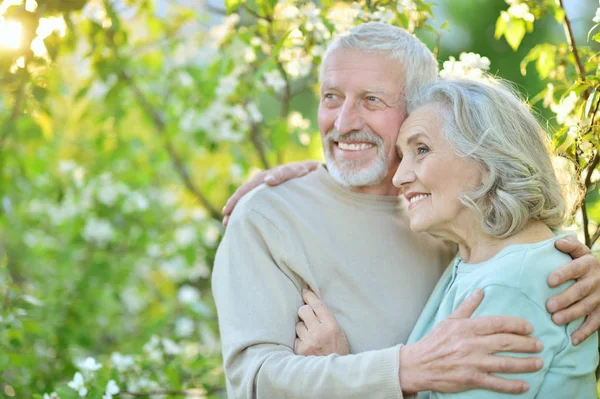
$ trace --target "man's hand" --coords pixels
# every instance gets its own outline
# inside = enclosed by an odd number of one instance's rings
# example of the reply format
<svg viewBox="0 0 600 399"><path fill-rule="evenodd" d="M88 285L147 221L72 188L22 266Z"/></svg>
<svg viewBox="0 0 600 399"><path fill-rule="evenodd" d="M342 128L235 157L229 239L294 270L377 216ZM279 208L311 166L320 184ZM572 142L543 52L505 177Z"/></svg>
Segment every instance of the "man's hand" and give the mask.
<svg viewBox="0 0 600 399"><path fill-rule="evenodd" d="M533 326L525 320L506 316L485 316L474 318L469 318L483 299L483 291L479 289L462 303L453 314L441 322L422 340L402 347L400 351L400 364L399 377L403 392L407 394L430 390L444 392L455 392L478 388L507 393L518 394L526 391L530 388L526 382L518 380L510 380L491 375L491 373L518 373L535 372L544 366L541 358L521 358L493 355L498 352L538 353L543 349L541 341L527 335L533 332Z"/></svg>
<svg viewBox="0 0 600 399"><path fill-rule="evenodd" d="M340 327L332 313L321 299L320 299L310 290L304 288L302 294L305 304L299 309L298 314L301 320L296 326L297 337L294 344L294 352L299 355L310 356L325 356L334 353L345 355L349 354L349 345L345 334Z"/></svg>
<svg viewBox="0 0 600 399"><path fill-rule="evenodd" d="M240 186L228 200L222 211L224 216L223 225L226 226L230 216L238 201L251 190L264 183L271 186L275 186L295 178L303 176L310 172L315 170L320 164L320 162L311 160L303 161L280 165L269 170L259 172L255 175L247 182Z"/></svg>
<svg viewBox="0 0 600 399"><path fill-rule="evenodd" d="M570 280L576 280L576 283L561 293L550 298L546 304L547 310L552 313L552 320L558 325L563 325L580 318L586 317L585 321L571 337L573 345L579 344L600 328L600 262L592 255L590 250L573 236L568 236L555 242L556 249L568 254L575 260L551 273L548 278L548 285L552 288Z"/></svg>

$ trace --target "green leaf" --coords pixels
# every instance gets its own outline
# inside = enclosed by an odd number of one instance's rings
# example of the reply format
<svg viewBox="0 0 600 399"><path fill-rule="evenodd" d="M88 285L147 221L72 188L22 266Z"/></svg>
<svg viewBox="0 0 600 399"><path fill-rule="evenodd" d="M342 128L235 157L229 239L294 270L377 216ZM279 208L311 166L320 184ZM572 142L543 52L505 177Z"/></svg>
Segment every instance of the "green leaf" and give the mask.
<svg viewBox="0 0 600 399"><path fill-rule="evenodd" d="M272 128L271 139L271 143L275 151L278 152L284 149L288 144L288 140L289 136L287 120L282 120L274 124L276 125Z"/></svg>
<svg viewBox="0 0 600 399"><path fill-rule="evenodd" d="M235 12L240 6L246 2L246 0L225 0L226 9L228 14Z"/></svg>
<svg viewBox="0 0 600 399"><path fill-rule="evenodd" d="M517 19L513 19L509 23L504 35L508 43L515 52L518 49L527 31L526 24L524 20Z"/></svg>
<svg viewBox="0 0 600 399"><path fill-rule="evenodd" d="M560 24L562 24L566 15L565 10L561 7L557 6L554 10L553 15L556 21Z"/></svg>
<svg viewBox="0 0 600 399"><path fill-rule="evenodd" d="M508 22L503 15L499 16L496 22L495 32L494 36L497 40L501 38L504 34L506 31L507 26L508 28Z"/></svg>
<svg viewBox="0 0 600 399"><path fill-rule="evenodd" d="M541 79L546 79L549 75L552 70L556 67L556 58L555 60L556 51L554 46L549 44L544 44L540 46L540 53L537 59L536 64L536 68Z"/></svg>
<svg viewBox="0 0 600 399"><path fill-rule="evenodd" d="M594 88L591 94L588 98L586 104L584 112L584 115L589 115L591 111L593 105L597 97L598 92L597 89L598 88Z"/></svg>

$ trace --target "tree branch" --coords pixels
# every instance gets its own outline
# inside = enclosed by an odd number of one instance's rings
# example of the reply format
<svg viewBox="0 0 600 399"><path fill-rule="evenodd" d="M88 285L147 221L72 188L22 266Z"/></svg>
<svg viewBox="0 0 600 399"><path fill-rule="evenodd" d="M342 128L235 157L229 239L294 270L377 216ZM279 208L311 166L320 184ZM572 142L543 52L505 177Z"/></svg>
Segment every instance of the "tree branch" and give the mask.
<svg viewBox="0 0 600 399"><path fill-rule="evenodd" d="M600 239L600 227L598 227L595 233L591 239L589 248L590 247L591 248L598 239L599 237Z"/></svg>
<svg viewBox="0 0 600 399"><path fill-rule="evenodd" d="M589 219L587 213L586 198L585 194L581 204L584 230L585 244L589 247L591 247L592 241L590 237L589 228ZM587 172L586 177L584 181L584 185L587 195L587 190L591 184L591 179L593 171L597 167L600 162L600 153L597 152L590 163L587 168Z"/></svg>
<svg viewBox="0 0 600 399"><path fill-rule="evenodd" d="M564 0L559 0L561 7L565 13L564 22L563 22L567 38L567 43L568 43L575 58L578 73L582 81L586 81L586 75L585 68L580 58L574 35L572 29L570 21L567 15L566 10L563 4Z"/></svg>
<svg viewBox="0 0 600 399"><path fill-rule="evenodd" d="M227 10L214 6L208 2L205 2L205 8L210 12L220 15L227 15Z"/></svg>
<svg viewBox="0 0 600 399"><path fill-rule="evenodd" d="M194 392L197 391L193 389L181 391L171 390L160 390L144 392L140 392L120 391L120 395L139 396L169 395L172 396L192 396L196 394L200 395L200 393L205 394L214 394L219 393L224 391L224 388L207 389L203 388L198 390L199 392Z"/></svg>
<svg viewBox="0 0 600 399"><path fill-rule="evenodd" d="M264 169L270 169L271 167L266 156L265 150L264 150L262 141L262 137L260 133L259 127L260 126L253 122L251 129L251 141L257 152L259 156L262 165Z"/></svg>
<svg viewBox="0 0 600 399"><path fill-rule="evenodd" d="M183 161L177 152L174 146L166 134L166 124L159 113L154 108L132 78L122 69L119 73L120 78L127 83L144 112L150 117L156 129L164 140L165 148L176 171L182 180L187 190L191 192L209 212L212 217L220 221L222 215L210 202L207 198L194 183Z"/></svg>

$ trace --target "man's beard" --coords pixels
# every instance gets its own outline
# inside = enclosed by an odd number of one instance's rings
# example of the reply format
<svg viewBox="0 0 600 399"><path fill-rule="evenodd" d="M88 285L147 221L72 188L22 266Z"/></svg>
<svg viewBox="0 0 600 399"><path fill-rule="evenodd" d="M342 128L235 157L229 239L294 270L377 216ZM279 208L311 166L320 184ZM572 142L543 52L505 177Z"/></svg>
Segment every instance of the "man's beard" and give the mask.
<svg viewBox="0 0 600 399"><path fill-rule="evenodd" d="M326 135L324 144L326 164L330 175L339 183L348 187L360 187L377 185L383 181L389 173L388 166L388 157L385 152L383 139L371 132L365 131L357 131L346 134L341 134L335 129L333 129ZM336 160L333 149L336 143L342 140L347 140L371 143L375 145L377 149L377 153L375 159L363 160Z"/></svg>

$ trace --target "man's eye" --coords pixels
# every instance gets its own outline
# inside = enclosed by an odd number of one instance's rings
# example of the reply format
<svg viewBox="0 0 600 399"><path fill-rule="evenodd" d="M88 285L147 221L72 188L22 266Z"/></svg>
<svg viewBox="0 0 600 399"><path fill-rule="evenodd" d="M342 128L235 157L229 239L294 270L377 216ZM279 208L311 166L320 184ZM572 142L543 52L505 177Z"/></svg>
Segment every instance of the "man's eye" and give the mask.
<svg viewBox="0 0 600 399"><path fill-rule="evenodd" d="M380 102L380 99L374 96L368 96L367 99L368 101L373 102Z"/></svg>
<svg viewBox="0 0 600 399"><path fill-rule="evenodd" d="M329 93L327 93L323 95L324 99L333 99L335 98L335 94Z"/></svg>

